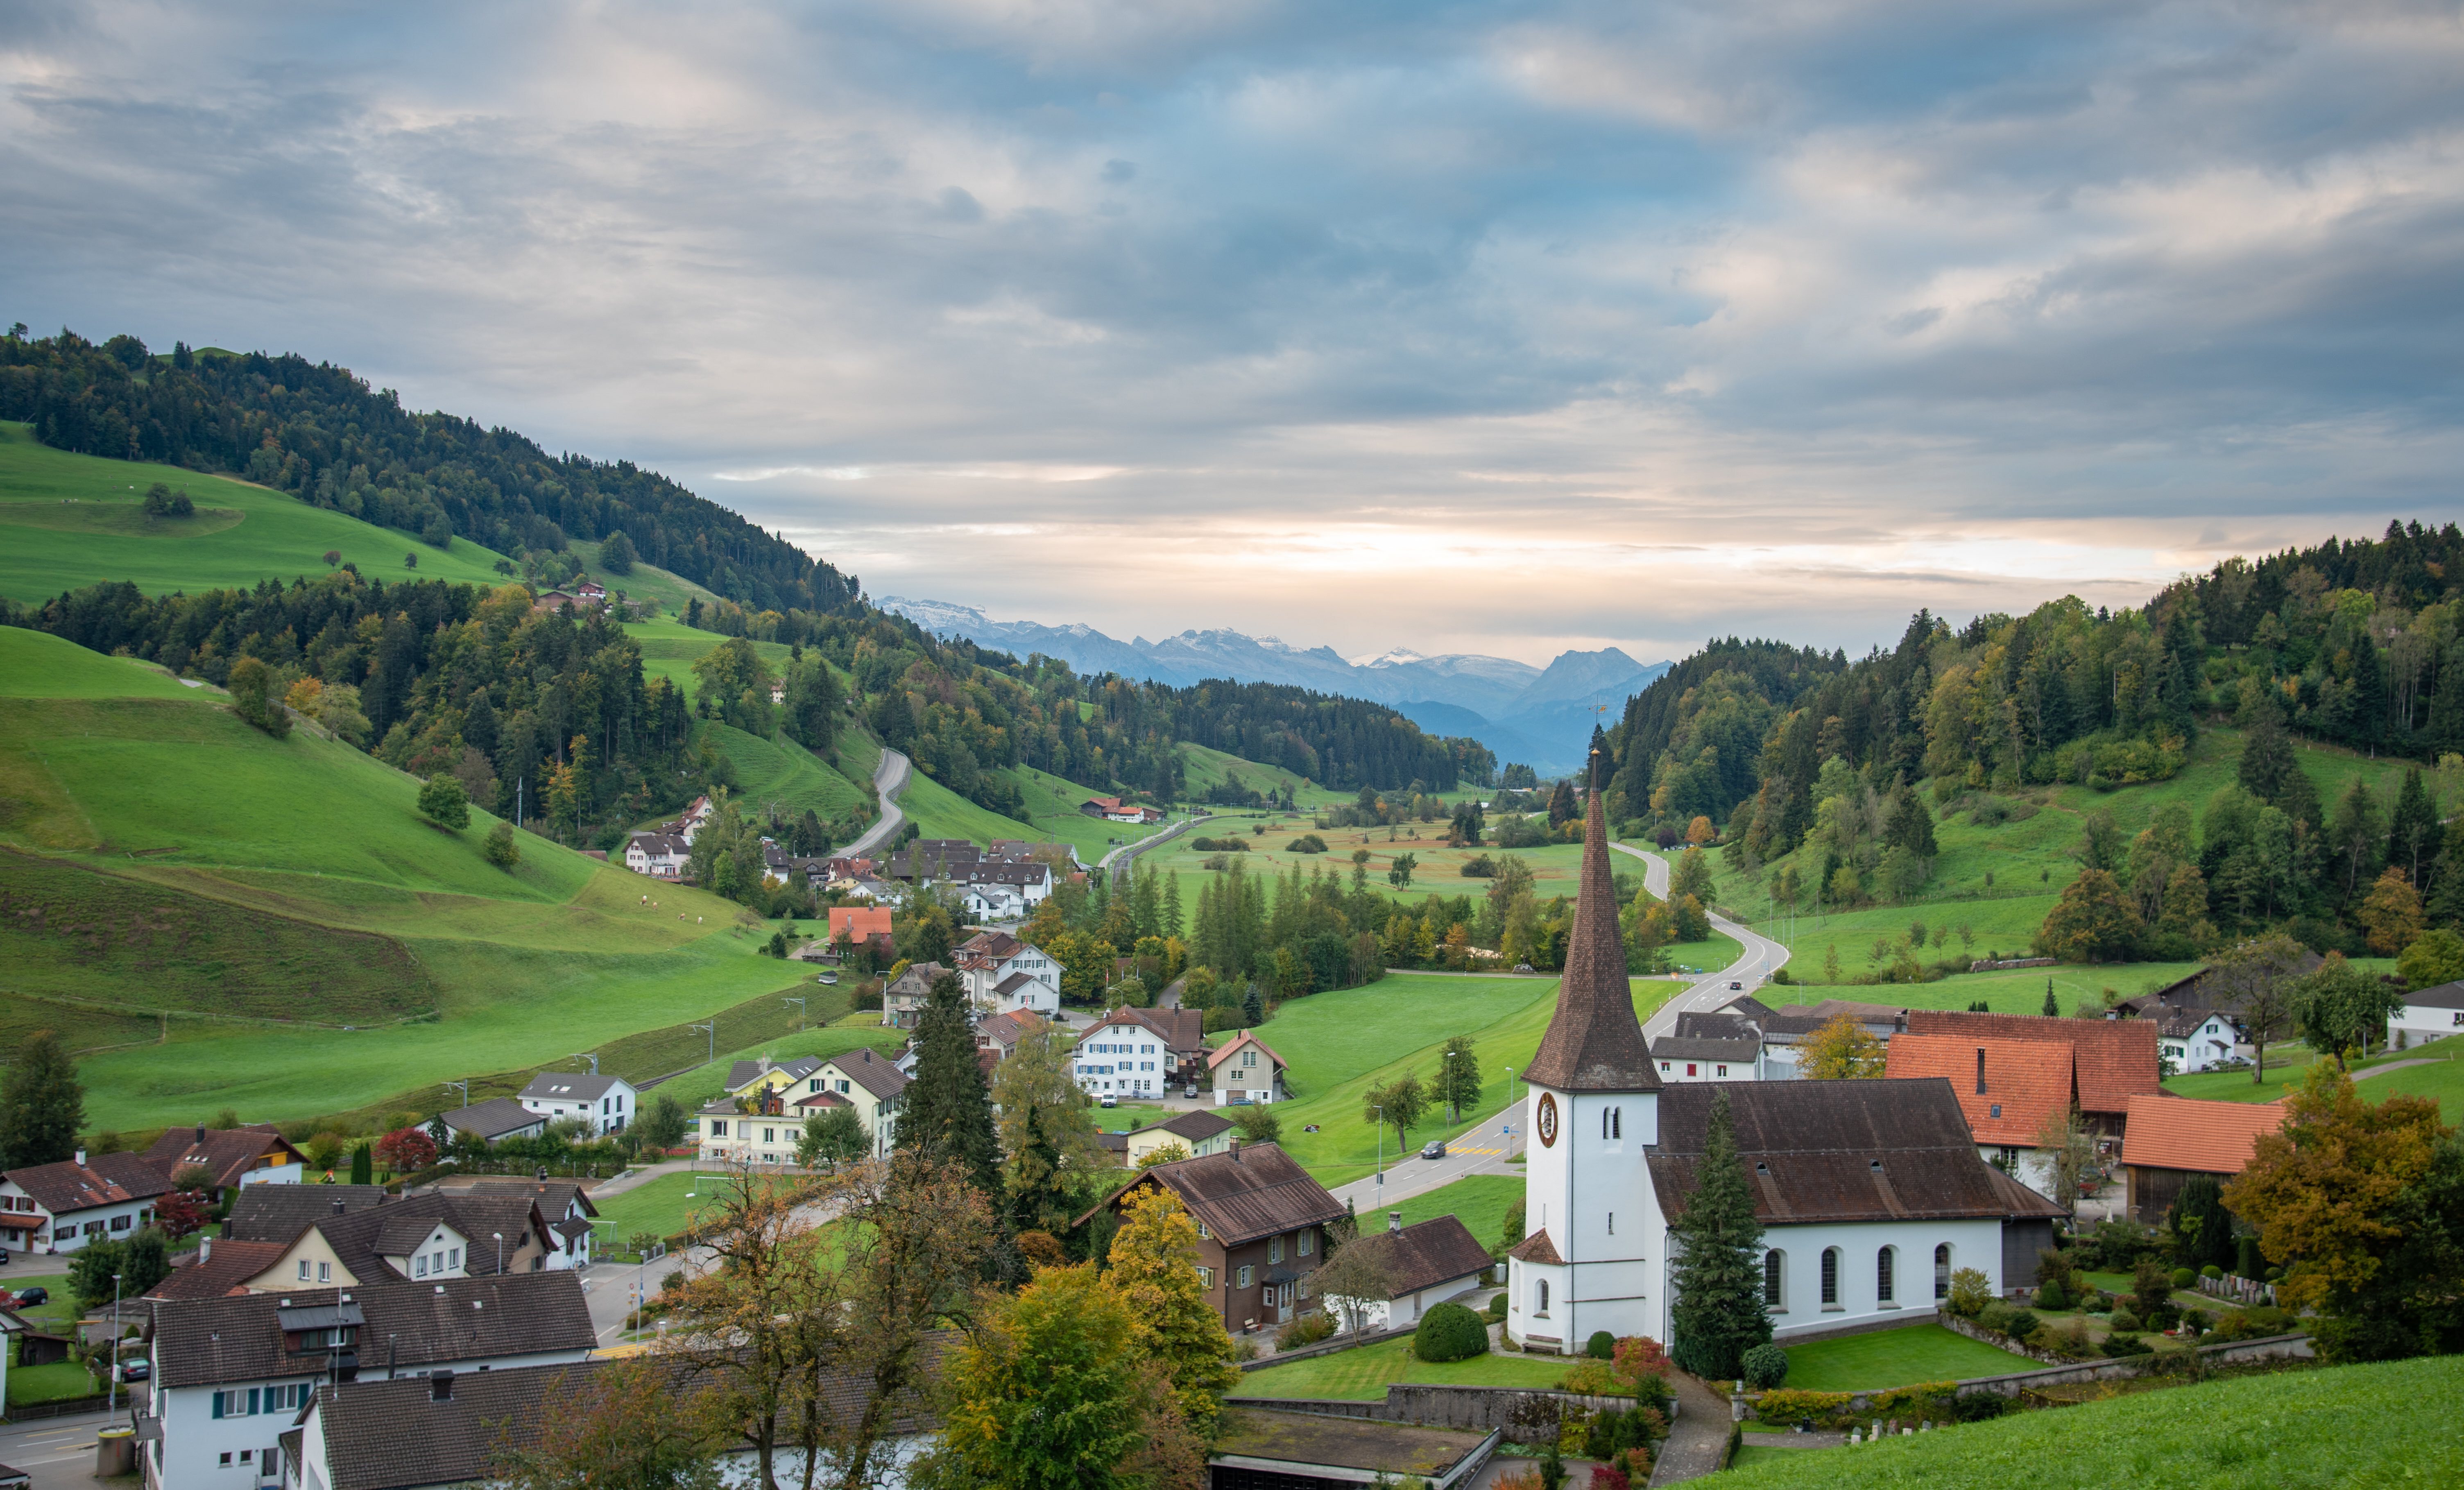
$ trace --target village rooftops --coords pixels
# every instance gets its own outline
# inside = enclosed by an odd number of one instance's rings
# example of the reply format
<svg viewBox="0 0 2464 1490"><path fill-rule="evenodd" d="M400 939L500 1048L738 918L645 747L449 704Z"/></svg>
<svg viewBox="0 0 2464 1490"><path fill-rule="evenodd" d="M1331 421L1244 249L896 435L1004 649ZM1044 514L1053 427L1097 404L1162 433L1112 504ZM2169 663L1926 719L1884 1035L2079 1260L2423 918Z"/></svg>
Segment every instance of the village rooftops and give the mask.
<svg viewBox="0 0 2464 1490"><path fill-rule="evenodd" d="M2403 1002L2413 1007L2464 1010L2464 981L2453 981L2421 989L2403 995Z"/></svg>
<svg viewBox="0 0 2464 1490"><path fill-rule="evenodd" d="M1912 1009L1906 1011L1908 1033L1973 1039L1984 1037L2068 1043L2076 1056L2076 1098L2083 1112L2123 1115L2131 1095L2162 1090L2156 1026L2149 1020L2081 1019Z"/></svg>
<svg viewBox="0 0 2464 1490"><path fill-rule="evenodd" d="M92 1156L87 1163L74 1159L7 1171L3 1177L18 1186L43 1210L54 1216L163 1195L172 1189L169 1174L144 1154L122 1152Z"/></svg>
<svg viewBox="0 0 2464 1490"><path fill-rule="evenodd" d="M534 1078L519 1095L524 1099L590 1102L604 1098L619 1082L617 1077L573 1072L541 1072Z"/></svg>
<svg viewBox="0 0 2464 1490"><path fill-rule="evenodd" d="M489 1277L158 1302L154 1306L153 1336L161 1388L255 1381L297 1374L303 1369L295 1339L309 1328L356 1327L356 1348L363 1370L431 1369L464 1359L495 1359L591 1349L597 1341L578 1275L567 1270Z"/></svg>
<svg viewBox="0 0 2464 1490"><path fill-rule="evenodd" d="M1253 1047L1264 1053L1276 1068L1286 1067L1287 1063L1252 1031L1244 1030L1223 1045L1216 1048L1209 1054L1207 1062L1210 1070L1222 1064L1242 1049Z"/></svg>
<svg viewBox="0 0 2464 1490"><path fill-rule="evenodd" d="M175 1259L173 1272L143 1296L152 1300L217 1298L246 1292L246 1283L278 1261L288 1246L284 1241L241 1241L207 1238L187 1262ZM303 1186L258 1186L252 1189L299 1189Z"/></svg>
<svg viewBox="0 0 2464 1490"><path fill-rule="evenodd" d="M803 1056L780 1063L767 1060L737 1060L732 1063L726 1084L727 1092L740 1092L764 1077L773 1073L781 1073L790 1081L800 1081L817 1072L825 1063L824 1057Z"/></svg>
<svg viewBox="0 0 2464 1490"><path fill-rule="evenodd" d="M1211 1109L1201 1108L1182 1113L1149 1128L1146 1131L1167 1131L1194 1145L1211 1139L1235 1127L1231 1122Z"/></svg>
<svg viewBox="0 0 2464 1490"><path fill-rule="evenodd" d="M192 1128L175 1128L165 1132L145 1152L145 1157L174 1179L185 1170L201 1167L212 1175L211 1184L217 1189L239 1185L247 1172L271 1164L277 1166L296 1163L305 1166L305 1157L269 1124L219 1129L199 1125Z"/></svg>
<svg viewBox="0 0 2464 1490"><path fill-rule="evenodd" d="M514 1098L495 1098L465 1107L447 1110L440 1115L449 1128L490 1141L543 1124L547 1119L524 1107Z"/></svg>
<svg viewBox="0 0 2464 1490"><path fill-rule="evenodd" d="M2124 1165L2228 1175L2240 1173L2254 1158L2258 1138L2281 1130L2286 1114L2281 1103L2241 1103L2194 1100L2165 1094L2141 1094L2129 1098L2122 1158Z"/></svg>
<svg viewBox="0 0 2464 1490"><path fill-rule="evenodd" d="M1651 1044L1652 1054L1656 1060L1722 1063L1752 1064L1760 1052L1760 1040L1749 1028L1731 1039L1683 1035L1665 1036Z"/></svg>
<svg viewBox="0 0 2464 1490"><path fill-rule="evenodd" d="M223 1226L223 1237L234 1240L272 1242L286 1246L311 1224L385 1204L389 1198L385 1187L351 1185L259 1185L242 1188L232 1201L230 1215Z"/></svg>
<svg viewBox="0 0 2464 1490"><path fill-rule="evenodd" d="M2035 1148L2052 1115L2069 1110L2076 1089L2074 1047L2057 1041L2010 1040L1988 1036L1927 1035L1910 1032L1892 1040L1886 1053L1884 1076L1898 1080L1938 1077L1948 1082L1972 1134L1978 1143Z"/></svg>
<svg viewBox="0 0 2464 1490"><path fill-rule="evenodd" d="M1737 1148L1763 1224L1971 1218L2048 1217L2064 1214L2056 1205L2003 1175L1981 1158L1948 1083L1941 1080L1755 1082L1662 1087L1659 1102L1660 1143L1645 1161L1664 1215L1676 1218L1696 1191L1713 1102L1724 1091L1729 1100Z"/></svg>
<svg viewBox="0 0 2464 1490"><path fill-rule="evenodd" d="M1371 1243L1379 1247L1393 1297L1400 1298L1439 1284L1478 1275L1494 1263L1487 1251L1456 1216L1450 1214L1372 1236L1363 1236L1353 1244Z"/></svg>
<svg viewBox="0 0 2464 1490"><path fill-rule="evenodd" d="M1225 1247L1237 1246L1263 1237L1332 1222L1348 1214L1344 1206L1277 1145L1242 1146L1236 1142L1229 1151L1169 1162L1148 1169L1072 1224L1082 1224L1133 1187L1153 1182L1170 1189Z"/></svg>

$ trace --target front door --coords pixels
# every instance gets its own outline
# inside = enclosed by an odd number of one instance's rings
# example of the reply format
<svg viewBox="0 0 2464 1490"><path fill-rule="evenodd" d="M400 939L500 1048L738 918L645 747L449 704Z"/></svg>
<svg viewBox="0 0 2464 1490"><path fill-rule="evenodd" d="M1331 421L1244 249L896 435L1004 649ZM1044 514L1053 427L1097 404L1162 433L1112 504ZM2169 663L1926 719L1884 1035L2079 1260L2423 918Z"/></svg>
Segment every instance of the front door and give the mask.
<svg viewBox="0 0 2464 1490"><path fill-rule="evenodd" d="M1290 1282L1274 1286L1276 1302L1276 1317L1279 1323L1288 1323L1292 1317L1292 1304L1294 1286Z"/></svg>

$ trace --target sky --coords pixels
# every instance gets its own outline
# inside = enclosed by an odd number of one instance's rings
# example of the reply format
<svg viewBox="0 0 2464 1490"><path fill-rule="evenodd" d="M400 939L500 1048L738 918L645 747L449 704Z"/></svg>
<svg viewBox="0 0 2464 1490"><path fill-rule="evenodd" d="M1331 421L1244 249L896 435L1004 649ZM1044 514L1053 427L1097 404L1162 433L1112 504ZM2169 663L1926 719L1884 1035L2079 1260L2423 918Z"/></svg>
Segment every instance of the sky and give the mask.
<svg viewBox="0 0 2464 1490"><path fill-rule="evenodd" d="M1481 651L1538 662L1614 643L1648 662L1734 632L1849 648L1895 640L1910 611L2018 610L2067 592L2121 605L2220 557L2453 517L2464 463L2464 21L2454 4L2115 3L1393 4L927 0L811 6L15 3L0 9L0 320L334 360L405 397L592 455L649 464L862 577L867 589L1135 636L1219 625L1346 651Z"/></svg>

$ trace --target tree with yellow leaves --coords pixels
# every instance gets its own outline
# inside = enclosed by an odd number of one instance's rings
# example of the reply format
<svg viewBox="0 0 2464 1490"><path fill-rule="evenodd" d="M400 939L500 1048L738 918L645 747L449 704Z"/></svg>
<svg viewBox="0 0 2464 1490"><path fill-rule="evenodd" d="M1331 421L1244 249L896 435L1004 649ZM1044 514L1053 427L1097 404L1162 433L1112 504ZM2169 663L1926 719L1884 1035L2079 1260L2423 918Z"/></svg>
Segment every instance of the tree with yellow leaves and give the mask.
<svg viewBox="0 0 2464 1490"><path fill-rule="evenodd" d="M1209 1304L1199 1282L1196 1223L1177 1196L1158 1182L1134 1191L1125 1205L1120 1228L1111 1240L1106 1280L1132 1307L1139 1354L1158 1364L1171 1382L1181 1415L1193 1430L1210 1438L1221 1417L1222 1399L1240 1376L1231 1363L1233 1347L1219 1313Z"/></svg>
<svg viewBox="0 0 2464 1490"><path fill-rule="evenodd" d="M1809 1036L1800 1058L1800 1074L1814 1080L1871 1079L1883 1076L1885 1054L1881 1041L1851 1015L1841 1012Z"/></svg>

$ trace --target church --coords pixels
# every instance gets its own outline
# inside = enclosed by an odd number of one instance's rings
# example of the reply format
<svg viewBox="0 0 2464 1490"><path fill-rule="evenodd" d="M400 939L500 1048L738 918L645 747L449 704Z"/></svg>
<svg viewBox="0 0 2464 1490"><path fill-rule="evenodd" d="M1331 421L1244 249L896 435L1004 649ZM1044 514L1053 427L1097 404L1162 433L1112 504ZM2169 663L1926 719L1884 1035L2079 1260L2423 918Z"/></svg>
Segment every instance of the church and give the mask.
<svg viewBox="0 0 2464 1490"><path fill-rule="evenodd" d="M1715 1094L1727 1091L1739 1151L1764 1229L1764 1303L1782 1342L1931 1320L1955 1269L1981 1269L1998 1293L2032 1285L2038 1251L2051 1246L2059 1207L1985 1162L1947 1079L1661 1084L1635 1013L1619 931L1600 791L1591 791L1575 916L1552 1019L1528 1072L1526 1238L1509 1253L1507 1336L1529 1351L1578 1353L1594 1332L1648 1336L1672 1346L1670 1225L1696 1188Z"/></svg>

